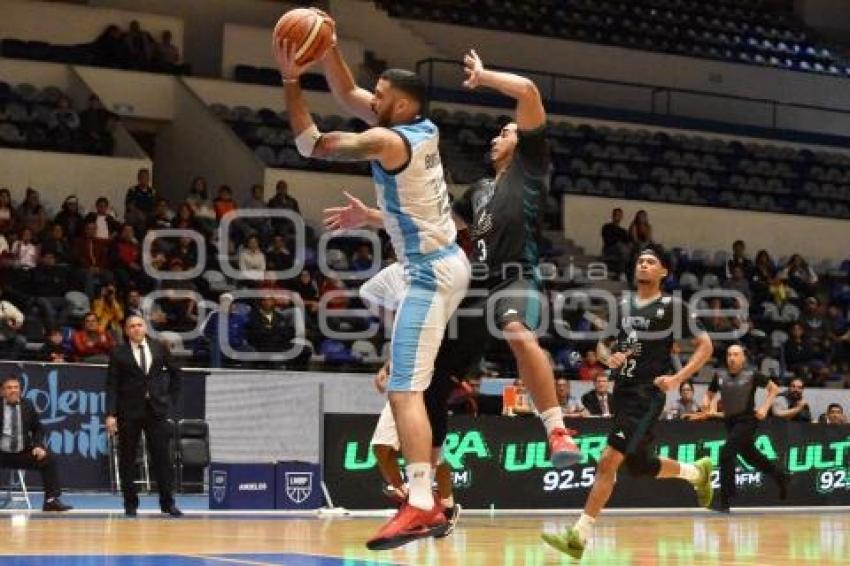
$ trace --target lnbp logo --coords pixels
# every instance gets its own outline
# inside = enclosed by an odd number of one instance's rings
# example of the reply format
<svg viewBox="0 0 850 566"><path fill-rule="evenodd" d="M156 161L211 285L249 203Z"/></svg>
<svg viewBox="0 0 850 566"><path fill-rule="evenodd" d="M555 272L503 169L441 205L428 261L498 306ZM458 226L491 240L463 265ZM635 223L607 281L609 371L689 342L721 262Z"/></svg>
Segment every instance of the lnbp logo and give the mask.
<svg viewBox="0 0 850 566"><path fill-rule="evenodd" d="M286 494L289 499L296 504L300 504L309 498L312 492L312 486L313 472L285 472L285 484Z"/></svg>

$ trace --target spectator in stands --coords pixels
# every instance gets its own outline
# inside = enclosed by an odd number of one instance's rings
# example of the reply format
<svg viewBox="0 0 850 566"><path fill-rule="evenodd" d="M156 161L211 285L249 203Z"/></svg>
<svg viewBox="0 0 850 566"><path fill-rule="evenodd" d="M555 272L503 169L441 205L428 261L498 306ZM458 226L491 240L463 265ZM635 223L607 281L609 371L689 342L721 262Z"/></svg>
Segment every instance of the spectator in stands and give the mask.
<svg viewBox="0 0 850 566"><path fill-rule="evenodd" d="M712 297L709 302L709 311L708 316L703 317L703 322L708 332L713 333L727 333L731 331L733 327L732 323L729 317L723 313L723 307L721 298L717 297Z"/></svg>
<svg viewBox="0 0 850 566"><path fill-rule="evenodd" d="M88 213L84 219L84 223L94 223L96 227L95 233L95 237L101 240L109 240L117 233L121 226L110 209L110 205L109 200L105 197L100 197L96 200L95 211Z"/></svg>
<svg viewBox="0 0 850 566"><path fill-rule="evenodd" d="M62 229L64 234L70 238L74 238L78 236L82 229L84 219L79 209L79 202L76 195L70 195L64 200L60 211L54 218L54 225L59 225Z"/></svg>
<svg viewBox="0 0 850 566"><path fill-rule="evenodd" d="M798 254L793 254L789 260L785 268L780 272L779 277L788 281L788 284L802 296L809 296L815 294L818 281L818 276L805 260Z"/></svg>
<svg viewBox="0 0 850 566"><path fill-rule="evenodd" d="M84 226L83 234L75 243L72 257L77 269L78 278L83 286L87 296L93 297L96 286L112 281L108 256L108 249L109 241L97 238L97 226L95 222L87 222Z"/></svg>
<svg viewBox="0 0 850 566"><path fill-rule="evenodd" d="M558 403L562 410L563 416L574 417L581 416L582 408L574 396L572 396L570 391L571 387L570 381L564 377L560 377L556 379L556 392Z"/></svg>
<svg viewBox="0 0 850 566"><path fill-rule="evenodd" d="M250 236L247 241L245 246L240 250L239 257L239 266L240 270L245 277L254 281L263 279L266 269L266 258L260 247L259 237L255 236Z"/></svg>
<svg viewBox="0 0 850 566"><path fill-rule="evenodd" d="M136 289L131 289L127 294L124 302L123 309L125 316L125 320L131 316L137 316L141 317L147 321L157 330L167 322L166 316L156 301L152 304L148 313L145 312L142 307L142 294Z"/></svg>
<svg viewBox="0 0 850 566"><path fill-rule="evenodd" d="M633 249L641 249L653 241L652 228L649 222L647 212L639 209L629 227L628 234Z"/></svg>
<svg viewBox="0 0 850 566"><path fill-rule="evenodd" d="M57 327L48 327L46 331L42 347L39 351L38 356L39 361L54 363L61 363L69 361L69 356L63 344L63 336L61 330Z"/></svg>
<svg viewBox="0 0 850 566"><path fill-rule="evenodd" d="M98 318L98 329L103 332L108 332L119 341L121 340L123 331L122 326L125 316L124 310L118 298L118 294L115 285L111 284L107 284L102 286L99 297L95 298L92 304L92 313Z"/></svg>
<svg viewBox="0 0 850 566"><path fill-rule="evenodd" d="M57 264L62 265L67 265L71 263L72 255L72 251L70 243L76 239L76 235L66 237L66 232L61 224L53 224L49 229L46 237L42 240L41 247L41 253L42 257L48 253L52 253ZM82 224L79 229L82 231Z"/></svg>
<svg viewBox="0 0 850 566"><path fill-rule="evenodd" d="M266 241L271 229L271 224L268 218L262 217L258 218L246 218L242 220L243 230L247 235L254 234L259 235L262 240ZM251 188L249 197L245 200L241 206L242 210L250 210L262 213L268 208L263 198L264 194L264 187L260 184L255 184Z"/></svg>
<svg viewBox="0 0 850 566"><path fill-rule="evenodd" d="M201 349L196 351L196 355L204 356L208 354L211 367L222 367L222 362L224 358L222 346L220 342L224 338L219 336L219 317L226 312L227 336L229 348L235 351L253 351L253 347L246 341L246 330L249 314L244 305L236 302L229 293L223 293L220 298L221 310L213 312L207 320L203 327L204 340L198 340L196 346ZM202 349L207 348L208 352Z"/></svg>
<svg viewBox="0 0 850 566"><path fill-rule="evenodd" d="M29 228L34 236L40 235L47 225L47 216L45 208L41 203L38 191L28 188L23 202L18 209L17 219L19 229Z"/></svg>
<svg viewBox="0 0 850 566"><path fill-rule="evenodd" d="M514 381L513 385L516 391L516 405L507 412L505 413L510 416L518 416L533 415L536 410L524 382L518 378Z"/></svg>
<svg viewBox="0 0 850 566"><path fill-rule="evenodd" d="M126 289L133 285L138 285L145 274L143 268L140 246L132 226L128 224L123 224L120 229L117 239L112 243L110 253L110 261L114 271L115 279L120 289Z"/></svg>
<svg viewBox="0 0 850 566"><path fill-rule="evenodd" d="M10 252L15 266L20 269L29 270L37 266L39 259L39 247L33 240L33 230L28 227L24 227L21 231L18 239L12 244Z"/></svg>
<svg viewBox="0 0 850 566"><path fill-rule="evenodd" d="M794 323L790 329L790 335L784 347L784 355L787 368L803 380L808 380L811 385L819 385L827 377L823 370L828 370L823 359L819 358L818 354L804 338L804 329L801 323Z"/></svg>
<svg viewBox="0 0 850 566"><path fill-rule="evenodd" d="M213 202L216 218L220 222L225 215L230 212L237 209L237 205L232 196L232 191L228 185L221 185L219 188L217 197Z"/></svg>
<svg viewBox="0 0 850 566"><path fill-rule="evenodd" d="M305 310L310 313L314 313L318 310L319 292L318 287L310 271L304 268L294 286L294 291L299 294L305 306Z"/></svg>
<svg viewBox="0 0 850 566"><path fill-rule="evenodd" d="M789 301L791 290L786 281L780 273L769 282L768 289L770 299L780 308Z"/></svg>
<svg viewBox="0 0 850 566"><path fill-rule="evenodd" d="M161 37L161 42L156 45L154 57L155 63L160 67L166 70L172 69L180 64L180 53L179 49L172 41L172 32L169 30L163 30Z"/></svg>
<svg viewBox="0 0 850 566"><path fill-rule="evenodd" d="M357 246L351 261L350 266L352 271L366 271L372 268L374 262L372 254L371 245L367 242L363 242Z"/></svg>
<svg viewBox="0 0 850 566"><path fill-rule="evenodd" d="M210 233L215 229L216 223L216 216L214 207L209 195L208 186L205 178L200 176L194 178L190 187L189 193L185 199L192 209L194 217L199 224L206 232Z"/></svg>
<svg viewBox="0 0 850 566"><path fill-rule="evenodd" d="M90 312L85 315L82 329L75 331L72 338L73 354L76 361L90 363L107 363L111 352L115 345L113 337L108 333L100 329L98 319L95 313Z"/></svg>
<svg viewBox="0 0 850 566"><path fill-rule="evenodd" d="M828 308L826 322L826 326L828 339L834 346L834 360L838 366L846 371L850 364L850 326L846 317L842 314L841 309L838 304L831 304Z"/></svg>
<svg viewBox="0 0 850 566"><path fill-rule="evenodd" d="M623 211L620 207L612 210L611 221L602 227L601 234L603 241L603 247L602 252L604 260L615 276L625 273L627 263L630 257L630 241L629 234L621 225L623 218Z"/></svg>
<svg viewBox="0 0 850 566"><path fill-rule="evenodd" d="M150 170L143 168L138 170L137 179L137 184L128 189L125 200L125 209L131 206L143 214L145 218L149 218L152 214L154 209L156 197L156 190L151 186L150 179Z"/></svg>
<svg viewBox="0 0 850 566"><path fill-rule="evenodd" d="M89 107L80 113L81 130L88 150L101 155L112 155L114 147L114 138L111 131L118 119L117 115L105 109L101 101L97 95L93 94L89 98Z"/></svg>
<svg viewBox="0 0 850 566"><path fill-rule="evenodd" d="M701 412L701 409L695 398L693 385L689 380L680 384L679 389L679 397L671 408L665 413L668 420L681 419L689 419L691 415Z"/></svg>
<svg viewBox="0 0 850 566"><path fill-rule="evenodd" d="M268 201L268 208L277 209L290 210L300 215L300 209L298 201L288 193L288 183L284 180L279 180L276 185L276 194Z"/></svg>
<svg viewBox="0 0 850 566"><path fill-rule="evenodd" d="M184 236L179 238L176 248L169 254L169 259L179 259L187 269L192 269L198 264L198 252L196 242L190 237Z"/></svg>
<svg viewBox="0 0 850 566"><path fill-rule="evenodd" d="M73 109L71 101L69 97L62 95L58 100L56 106L51 112L47 125L53 142L57 148L67 150L67 149L74 150L78 149L77 142L81 125L80 115Z"/></svg>
<svg viewBox="0 0 850 566"><path fill-rule="evenodd" d="M726 264L725 275L727 279L732 278L734 269L739 266L742 269L744 278L749 279L753 276L755 266L752 261L745 256L746 247L743 240L736 240L732 247L733 251L732 255Z"/></svg>
<svg viewBox="0 0 850 566"><path fill-rule="evenodd" d="M167 291L165 297L161 302L161 307L166 316L167 321L163 328L179 332L189 331L195 327L198 316L197 303L188 293L197 292L197 286L190 280L171 279L163 282L162 289ZM168 261L168 268L170 272L177 273L185 271L186 267L180 259L176 258Z"/></svg>
<svg viewBox="0 0 850 566"><path fill-rule="evenodd" d="M273 237L271 246L266 253L266 259L267 269L273 271L284 271L290 269L294 264L294 257L287 245L285 237L281 234L277 234Z"/></svg>
<svg viewBox="0 0 850 566"><path fill-rule="evenodd" d="M26 338L20 334L25 318L22 312L11 302L4 297L4 287L0 283L0 358L13 359L19 359L26 346Z"/></svg>
<svg viewBox="0 0 850 566"><path fill-rule="evenodd" d="M110 25L91 43L91 48L95 55L95 62L102 66L123 68L128 66L128 56L123 31L116 25Z"/></svg>
<svg viewBox="0 0 850 566"><path fill-rule="evenodd" d="M596 352L594 349L590 349L585 352L583 360L578 370L579 379L583 381L594 381L597 374L606 370L605 366L601 364L598 360Z"/></svg>
<svg viewBox="0 0 850 566"><path fill-rule="evenodd" d="M144 69L148 69L152 63L156 47L156 43L150 34L142 29L138 21L134 20L130 22L129 28L124 37L124 42L130 68Z"/></svg>
<svg viewBox="0 0 850 566"><path fill-rule="evenodd" d="M0 267L2 267L5 258L7 258L11 254L10 249L9 243L4 234L0 233Z"/></svg>
<svg viewBox="0 0 850 566"><path fill-rule="evenodd" d="M609 380L606 373L602 372L597 374L594 383L594 389L584 394L581 398L581 403L584 409L582 416L588 417L593 416L609 417L614 413L613 398L609 391Z"/></svg>
<svg viewBox="0 0 850 566"><path fill-rule="evenodd" d="M16 212L11 198L11 194L8 188L0 188L0 233L5 235L10 233L17 227L17 212Z"/></svg>
<svg viewBox="0 0 850 566"><path fill-rule="evenodd" d="M70 290L70 272L67 266L57 264L55 254L48 250L42 254L40 264L33 270L31 292L44 316L44 321L47 327L58 326L65 324L68 314L69 305L64 294Z"/></svg>
<svg viewBox="0 0 850 566"><path fill-rule="evenodd" d="M819 418L819 422L830 425L843 425L848 424L843 408L839 403L830 403L827 408L827 412Z"/></svg>
<svg viewBox="0 0 850 566"><path fill-rule="evenodd" d="M174 218L174 213L169 207L167 199L160 197L158 197L155 202L154 210L152 215L148 220L148 227L150 230L163 229L168 229L172 228L172 222Z"/></svg>
<svg viewBox="0 0 850 566"><path fill-rule="evenodd" d="M249 316L246 328L247 341L254 349L260 352L283 352L290 348L294 333L294 328L290 321L275 309L275 301L273 297L268 296L260 299Z"/></svg>
<svg viewBox="0 0 850 566"><path fill-rule="evenodd" d="M786 391L780 394L777 398L772 407L771 412L773 416L790 421L803 422L811 422L812 420L810 409L808 402L803 399L804 387L803 380L799 378L794 378L790 383Z"/></svg>
<svg viewBox="0 0 850 566"><path fill-rule="evenodd" d="M172 222L172 228L188 230L193 230L203 234L204 233L204 229L195 217L195 213L188 202L182 202L179 206Z"/></svg>
<svg viewBox="0 0 850 566"><path fill-rule="evenodd" d="M723 284L723 287L731 291L735 291L741 293L749 303L752 298L752 293L749 280L745 275L745 268L739 265L735 265L732 269L727 279Z"/></svg>
<svg viewBox="0 0 850 566"><path fill-rule="evenodd" d="M269 200L268 205L269 209L288 210L300 215L300 208L296 199L288 194L288 183L284 180L279 180L276 185L276 194ZM272 228L275 233L286 234L291 234L295 233L295 227L290 220L283 218L272 219Z"/></svg>
<svg viewBox="0 0 850 566"><path fill-rule="evenodd" d="M333 310L345 309L348 307L349 299L347 295L339 292L348 291L345 284L340 278L326 277L320 287L320 298L324 298L327 294L329 299L325 299L326 308ZM330 293L334 293L331 299Z"/></svg>

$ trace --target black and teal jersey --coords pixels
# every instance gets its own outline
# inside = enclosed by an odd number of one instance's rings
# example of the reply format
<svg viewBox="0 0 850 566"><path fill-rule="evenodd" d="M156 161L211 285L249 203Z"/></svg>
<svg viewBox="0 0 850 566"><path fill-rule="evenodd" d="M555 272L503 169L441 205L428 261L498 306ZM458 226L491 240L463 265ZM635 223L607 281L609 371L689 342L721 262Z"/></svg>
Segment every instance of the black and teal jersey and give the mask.
<svg viewBox="0 0 850 566"><path fill-rule="evenodd" d="M469 227L475 246L471 260L474 278L481 264L486 265L490 280L501 276L506 266L519 265L524 273L532 273L539 262L539 245L542 215L549 188L550 166L550 154L545 135L545 125L532 131L517 131L518 141L513 160L506 170L498 179L483 179L477 182L460 198L455 201L452 209Z"/></svg>

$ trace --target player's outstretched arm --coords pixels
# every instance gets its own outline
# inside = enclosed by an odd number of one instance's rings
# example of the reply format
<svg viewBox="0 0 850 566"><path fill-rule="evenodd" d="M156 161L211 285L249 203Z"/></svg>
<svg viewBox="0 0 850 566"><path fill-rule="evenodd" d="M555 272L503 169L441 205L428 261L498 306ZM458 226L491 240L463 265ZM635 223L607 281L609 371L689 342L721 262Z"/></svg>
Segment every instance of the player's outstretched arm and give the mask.
<svg viewBox="0 0 850 566"><path fill-rule="evenodd" d="M332 93L340 105L347 111L371 125L375 124L377 119L372 108L372 93L358 86L355 81L353 75L338 46L334 43L322 60L323 69Z"/></svg>
<svg viewBox="0 0 850 566"><path fill-rule="evenodd" d="M400 136L385 128L372 128L362 133L338 132L323 133L319 131L311 116L300 86L300 77L309 65L299 65L296 61L296 47L285 40L274 48L284 85L285 99L291 127L295 138L296 147L302 156L335 161L356 161L377 160L390 169L403 164L407 158L407 148Z"/></svg>
<svg viewBox="0 0 850 566"><path fill-rule="evenodd" d="M368 207L359 199L344 191L345 196L348 198L348 205L341 207L334 207L328 208L323 211L324 224L327 230L344 230L355 229L367 226L374 228L379 228L383 227L383 213L378 209Z"/></svg>
<svg viewBox="0 0 850 566"><path fill-rule="evenodd" d="M517 100L516 119L518 129L526 131L534 130L544 125L546 121L546 115L540 93L534 82L526 78L515 74L485 69L482 61L474 49L464 56L464 68L466 79L463 84L466 88L473 89L483 86L492 88L507 96Z"/></svg>

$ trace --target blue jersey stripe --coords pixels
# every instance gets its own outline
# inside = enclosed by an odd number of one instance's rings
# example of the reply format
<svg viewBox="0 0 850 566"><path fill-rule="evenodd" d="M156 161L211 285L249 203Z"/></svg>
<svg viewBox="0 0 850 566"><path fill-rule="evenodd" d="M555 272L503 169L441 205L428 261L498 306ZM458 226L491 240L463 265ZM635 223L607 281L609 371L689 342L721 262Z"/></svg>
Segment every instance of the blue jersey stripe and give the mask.
<svg viewBox="0 0 850 566"><path fill-rule="evenodd" d="M404 239L404 248L403 252L405 256L420 253L420 245L419 228L410 216L403 210L398 189L398 185L395 177L391 176L380 170L379 166L373 163L373 173L378 180L380 174L380 183L384 189L384 198L386 205L387 212L391 214L398 222L400 231Z"/></svg>

